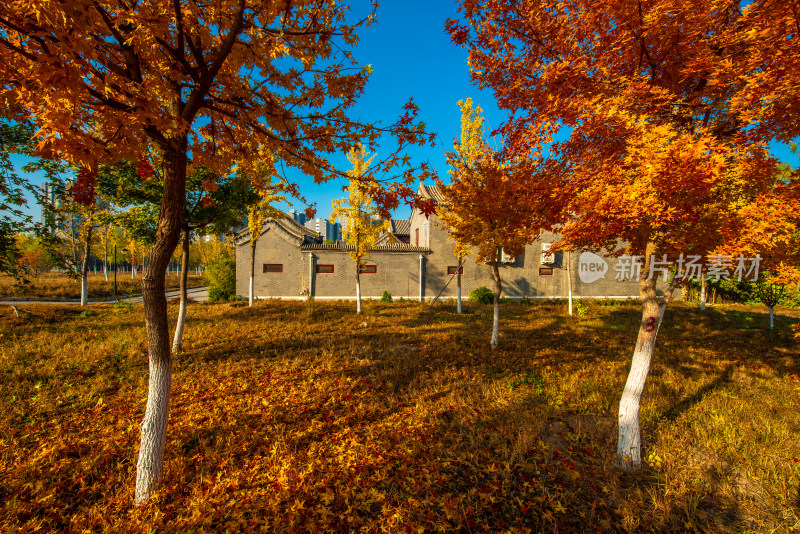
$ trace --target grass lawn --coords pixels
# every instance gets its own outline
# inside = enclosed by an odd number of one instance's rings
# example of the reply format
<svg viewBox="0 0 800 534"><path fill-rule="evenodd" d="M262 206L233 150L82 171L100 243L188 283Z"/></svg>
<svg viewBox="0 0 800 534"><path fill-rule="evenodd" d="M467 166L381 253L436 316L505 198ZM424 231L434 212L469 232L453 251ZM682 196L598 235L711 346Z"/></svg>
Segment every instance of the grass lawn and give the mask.
<svg viewBox="0 0 800 534"><path fill-rule="evenodd" d="M643 399L642 416L645 469L630 475L614 467L616 409L628 368L640 316L636 305L589 306L585 318L566 318L564 304L502 305L500 349L490 352L491 306L467 304L465 315L455 315L452 304L438 305L427 315L418 302L365 303L365 314L356 317L354 303L264 301L251 308L240 304L190 304L183 352L175 356L165 470L161 489L145 507L132 508L139 430L147 392L147 360L142 308L133 305L21 306L19 319L8 306L0 306L0 531L143 532L353 532L789 532L800 527L800 352L790 330L800 312L779 309L774 334L766 332L766 308L721 305L704 311L678 303L668 309ZM169 305L173 321L178 307Z"/></svg>
<svg viewBox="0 0 800 534"><path fill-rule="evenodd" d="M0 276L0 298L51 299L80 299L80 282L60 273L46 273L21 286L17 285L12 277L6 276ZM113 289L114 284L113 272L110 272L108 282L102 273L95 274L90 273L88 277L89 293L89 298L112 298L114 294ZM119 272L117 276L117 296L123 296L141 294L141 273L135 279L131 278L130 273ZM167 288L179 288L179 278L175 273L166 277ZM202 285L202 277L189 272L188 279L189 287Z"/></svg>

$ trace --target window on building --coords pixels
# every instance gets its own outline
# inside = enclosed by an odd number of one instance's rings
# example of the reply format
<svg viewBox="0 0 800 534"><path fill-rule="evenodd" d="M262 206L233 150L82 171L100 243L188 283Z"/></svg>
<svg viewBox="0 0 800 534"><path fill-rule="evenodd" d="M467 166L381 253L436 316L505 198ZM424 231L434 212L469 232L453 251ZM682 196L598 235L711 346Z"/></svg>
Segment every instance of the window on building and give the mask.
<svg viewBox="0 0 800 534"><path fill-rule="evenodd" d="M447 275L451 275L455 274L457 269L459 270L459 274L463 274L463 266L459 268L457 267L459 266L448 266L447 271Z"/></svg>
<svg viewBox="0 0 800 534"><path fill-rule="evenodd" d="M319 264L317 265L316 266L316 273L322 273L320 274L330 273L334 273L334 265L331 265Z"/></svg>
<svg viewBox="0 0 800 534"><path fill-rule="evenodd" d="M281 264L263 264L263 273L275 273L282 272L283 270L283 265Z"/></svg>
<svg viewBox="0 0 800 534"><path fill-rule="evenodd" d="M553 268L551 267L540 267L539 270L539 275L542 276L549 276L553 275Z"/></svg>
<svg viewBox="0 0 800 534"><path fill-rule="evenodd" d="M555 263L555 254L551 251L552 243L541 243L541 264L551 264Z"/></svg>
<svg viewBox="0 0 800 534"><path fill-rule="evenodd" d="M511 254L506 253L506 251L501 248L500 251L500 259L501 263L514 263L516 259L515 257L510 255Z"/></svg>
<svg viewBox="0 0 800 534"><path fill-rule="evenodd" d="M373 274L377 273L377 265L365 265L360 268L359 272L362 274Z"/></svg>

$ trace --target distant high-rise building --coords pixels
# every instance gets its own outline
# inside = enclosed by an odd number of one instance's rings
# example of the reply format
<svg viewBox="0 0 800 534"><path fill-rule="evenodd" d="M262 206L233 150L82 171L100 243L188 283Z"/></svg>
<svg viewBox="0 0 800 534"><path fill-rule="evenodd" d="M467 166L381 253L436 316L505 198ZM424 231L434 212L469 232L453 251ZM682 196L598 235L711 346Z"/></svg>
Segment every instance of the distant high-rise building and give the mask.
<svg viewBox="0 0 800 534"><path fill-rule="evenodd" d="M41 211L41 224L53 231L59 231L76 235L80 232L80 227L84 222L84 217L79 211L70 208L71 204L68 193L72 183L70 179L63 184L46 183L42 184L42 193L40 201ZM99 211L108 210L113 206L98 195L95 199L95 206ZM94 227L99 227L96 221Z"/></svg>
<svg viewBox="0 0 800 534"><path fill-rule="evenodd" d="M342 234L342 228L340 223L331 223L329 220L320 218L308 220L305 224L306 227L318 233L326 240L339 241L343 239Z"/></svg>
<svg viewBox="0 0 800 534"><path fill-rule="evenodd" d="M50 207L55 206L56 202L56 192L52 183L44 183L42 187L41 214L41 224L53 230L55 229L55 222L52 211Z"/></svg>
<svg viewBox="0 0 800 534"><path fill-rule="evenodd" d="M303 225L306 225L307 221L307 216L302 212L297 212L296 210L292 209L289 212L289 214L294 220Z"/></svg>
<svg viewBox="0 0 800 534"><path fill-rule="evenodd" d="M342 225L337 222L333 224L334 230L334 235L335 235L334 239L337 241L341 241L344 239L343 236Z"/></svg>

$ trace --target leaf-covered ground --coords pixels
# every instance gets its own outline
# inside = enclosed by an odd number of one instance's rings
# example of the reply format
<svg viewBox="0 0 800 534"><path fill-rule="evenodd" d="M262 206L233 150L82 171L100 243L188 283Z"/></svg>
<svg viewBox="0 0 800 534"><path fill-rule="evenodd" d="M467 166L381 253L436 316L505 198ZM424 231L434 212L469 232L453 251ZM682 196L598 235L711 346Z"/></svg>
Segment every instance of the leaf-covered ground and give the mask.
<svg viewBox="0 0 800 534"><path fill-rule="evenodd" d="M668 311L643 401L642 422L647 467L633 476L614 468L615 412L639 323L636 305L588 306L587 317L570 319L561 304L503 305L500 350L490 352L491 308L472 304L459 316L446 304L426 314L417 302L366 303L364 316L355 316L353 303L268 302L249 308L236 304L190 305L184 351L176 355L163 487L146 507L132 507L138 432L147 392L147 358L141 307L127 305L79 307L22 306L19 319L9 307L0 307L0 531L119 532L490 532L789 532L800 521L800 358L790 328L798 313L780 309L775 334L766 334L764 309L736 306L699 310L679 303Z"/></svg>
<svg viewBox="0 0 800 534"><path fill-rule="evenodd" d="M8 276L0 275L0 298L45 299L80 299L80 282L60 273L48 273L32 279L27 284L18 284L14 278ZM114 294L114 280L112 271L107 282L103 273L96 274L90 273L88 278L89 290L89 298L112 298ZM124 273L120 271L117 277L117 296L141 294L141 275L131 279L130 273ZM175 273L166 277L166 288L179 288L179 278ZM188 283L190 287L202 285L202 276L189 273Z"/></svg>

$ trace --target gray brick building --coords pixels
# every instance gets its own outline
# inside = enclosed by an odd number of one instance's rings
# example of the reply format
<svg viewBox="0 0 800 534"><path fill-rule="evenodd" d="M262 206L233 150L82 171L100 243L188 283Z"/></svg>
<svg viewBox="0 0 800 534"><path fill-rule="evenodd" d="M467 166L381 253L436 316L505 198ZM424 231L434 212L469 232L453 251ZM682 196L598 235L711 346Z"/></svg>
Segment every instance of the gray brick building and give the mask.
<svg viewBox="0 0 800 534"><path fill-rule="evenodd" d="M256 298L299 298L310 293L317 298L355 298L355 266L348 254L349 247L342 244L322 244L325 237L287 216L282 219L270 219L264 225L255 250L256 271L254 285ZM415 208L408 221L392 220L388 231L374 248L360 277L363 298L380 298L384 289L396 297L429 299L436 296L454 275L458 262L453 252L453 242L434 214L427 218ZM615 281L618 260L573 252L570 256L571 270L567 264L565 253L549 253L549 245L557 240L557 235L546 233L526 247L523 254L515 258L506 258L501 269L504 296L546 298L567 297L568 275L572 277L573 294L578 297L638 297L638 284L634 281ZM237 294L246 298L248 292L250 249L250 231L246 229L236 234ZM492 287L491 267L476 262L473 255L466 258L462 269L462 284L464 297L480 286ZM420 185L419 195L438 201L442 198L436 187ZM443 298L456 297L456 283L453 279L442 294Z"/></svg>

